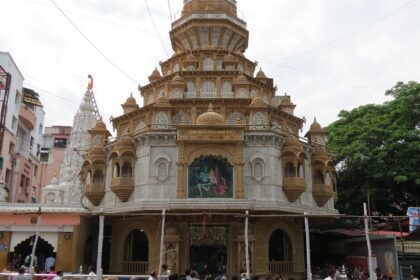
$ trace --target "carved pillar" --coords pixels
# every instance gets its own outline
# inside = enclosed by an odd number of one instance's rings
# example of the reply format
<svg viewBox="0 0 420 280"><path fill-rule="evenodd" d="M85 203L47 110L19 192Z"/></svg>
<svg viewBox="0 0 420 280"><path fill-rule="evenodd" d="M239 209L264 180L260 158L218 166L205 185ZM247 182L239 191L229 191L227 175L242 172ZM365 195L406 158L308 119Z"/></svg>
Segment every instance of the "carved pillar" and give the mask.
<svg viewBox="0 0 420 280"><path fill-rule="evenodd" d="M244 198L244 190L243 169L244 163L237 163L239 164L235 164L235 173L236 189L236 193L235 198L240 199Z"/></svg>
<svg viewBox="0 0 420 280"><path fill-rule="evenodd" d="M221 96L221 77L217 77L216 80L216 95L219 99ZM217 65L217 61L216 59L216 63Z"/></svg>

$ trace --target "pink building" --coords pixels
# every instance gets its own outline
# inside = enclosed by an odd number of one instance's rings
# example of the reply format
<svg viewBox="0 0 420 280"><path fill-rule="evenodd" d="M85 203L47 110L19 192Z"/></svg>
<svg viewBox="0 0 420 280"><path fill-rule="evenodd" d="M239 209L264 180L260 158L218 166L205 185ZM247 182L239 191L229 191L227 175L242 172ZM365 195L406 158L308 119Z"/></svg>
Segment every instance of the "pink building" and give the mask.
<svg viewBox="0 0 420 280"><path fill-rule="evenodd" d="M54 176L58 177L60 170L64 157L67 145L69 144L71 129L73 128L70 126L53 126L51 127L46 127L43 137L43 145L41 146L40 155L41 167L40 174L41 178L40 185L43 187L49 184Z"/></svg>
<svg viewBox="0 0 420 280"><path fill-rule="evenodd" d="M40 102L38 93L33 90L23 87L24 78L15 63L10 54L6 52L0 52L0 65L11 77L11 83L8 98L4 105L2 103L2 113L5 117L2 125L4 132L2 139L1 157L3 158L3 164L0 175L0 181L8 194L1 199L10 202L14 202L27 203L36 202L41 190L40 186L40 166L39 153L41 145L44 119L45 113Z"/></svg>

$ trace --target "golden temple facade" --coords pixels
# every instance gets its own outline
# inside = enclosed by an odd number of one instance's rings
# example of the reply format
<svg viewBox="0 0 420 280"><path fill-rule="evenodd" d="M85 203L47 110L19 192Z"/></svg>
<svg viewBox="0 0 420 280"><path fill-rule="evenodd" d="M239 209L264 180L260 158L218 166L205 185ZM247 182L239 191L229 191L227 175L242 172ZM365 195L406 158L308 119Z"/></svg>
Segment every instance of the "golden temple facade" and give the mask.
<svg viewBox="0 0 420 280"><path fill-rule="evenodd" d="M334 204L337 198L336 175L333 162L325 148L326 134L315 120L305 138L298 137L305 120L293 114L295 107L289 95L278 96L273 80L244 55L249 37L245 22L237 17L236 0L185 0L181 17L173 23L170 35L174 54L149 76L149 84L138 88L145 103L141 107L131 95L122 106L124 113L111 121L118 135L113 141L102 120L89 132L93 140L80 173L85 199L91 210L106 214L106 233L112 239L104 257L104 270L113 273L137 274L158 270L159 262L161 210L167 210L164 240L164 262L172 272L181 272L192 267L201 275L223 273L238 275L245 270L244 219L242 215L248 210L252 216L249 226L249 252L251 273L258 275L280 274L304 280L305 272L304 257L303 218L271 217L265 214L301 214L305 212L322 215L337 214ZM81 242L88 242L89 225L81 228Z"/></svg>

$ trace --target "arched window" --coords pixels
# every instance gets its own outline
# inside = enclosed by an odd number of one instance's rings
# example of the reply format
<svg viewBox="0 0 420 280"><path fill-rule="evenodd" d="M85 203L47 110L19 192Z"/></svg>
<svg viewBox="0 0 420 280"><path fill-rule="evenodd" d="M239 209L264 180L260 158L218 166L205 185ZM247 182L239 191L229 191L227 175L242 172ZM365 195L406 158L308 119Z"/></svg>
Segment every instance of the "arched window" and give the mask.
<svg viewBox="0 0 420 280"><path fill-rule="evenodd" d="M322 173L322 171L318 170L316 170L314 174L314 183L317 184L324 184L324 177Z"/></svg>
<svg viewBox="0 0 420 280"><path fill-rule="evenodd" d="M300 178L304 178L304 169L302 164L299 164L298 167L298 175Z"/></svg>
<svg viewBox="0 0 420 280"><path fill-rule="evenodd" d="M287 162L286 166L285 167L285 177L296 177L296 171L294 166L291 162Z"/></svg>
<svg viewBox="0 0 420 280"><path fill-rule="evenodd" d="M92 175L91 177L91 172L90 169L87 173L86 180L85 181L86 185L92 184L91 183L91 179Z"/></svg>
<svg viewBox="0 0 420 280"><path fill-rule="evenodd" d="M253 125L255 125L254 129L259 130L260 130L264 129L265 121L265 117L263 113L259 112L255 114L253 118Z"/></svg>
<svg viewBox="0 0 420 280"><path fill-rule="evenodd" d="M102 170L95 170L95 172L93 178L93 182L96 184L102 184L104 181L104 176Z"/></svg>
<svg viewBox="0 0 420 280"><path fill-rule="evenodd" d="M181 89L177 88L175 89L173 89L172 94L172 98L183 98L183 93Z"/></svg>
<svg viewBox="0 0 420 280"><path fill-rule="evenodd" d="M325 183L326 185L330 185L331 187L332 183L332 180L329 172L327 172L325 178Z"/></svg>
<svg viewBox="0 0 420 280"><path fill-rule="evenodd" d="M134 229L129 235L126 240L125 245L125 255L124 257L125 261L142 261L146 262L148 261L148 257L149 249L148 239L143 229Z"/></svg>
<svg viewBox="0 0 420 280"><path fill-rule="evenodd" d="M166 129L168 124L168 116L163 112L159 112L156 116L155 118L156 128L159 129Z"/></svg>
<svg viewBox="0 0 420 280"><path fill-rule="evenodd" d="M248 91L244 88L240 88L237 93L237 97L240 98L246 98L247 92Z"/></svg>
<svg viewBox="0 0 420 280"><path fill-rule="evenodd" d="M211 98L216 97L215 82L211 80L205 80L202 82L201 89L201 96L205 98Z"/></svg>
<svg viewBox="0 0 420 280"><path fill-rule="evenodd" d="M214 63L213 59L209 58L205 58L203 61L203 70L208 71L210 71L214 69Z"/></svg>
<svg viewBox="0 0 420 280"><path fill-rule="evenodd" d="M239 123L242 124L246 124L246 119L243 113L241 112L235 111L231 113L230 113L227 118L226 123L229 124L235 124Z"/></svg>
<svg viewBox="0 0 420 280"><path fill-rule="evenodd" d="M221 89L222 97L231 97L233 96L232 89L232 85L231 81L227 80L224 80L222 83Z"/></svg>
<svg viewBox="0 0 420 280"><path fill-rule="evenodd" d="M195 82L191 81L188 81L187 84L187 90L186 97L188 98L192 98L196 96L196 91Z"/></svg>
<svg viewBox="0 0 420 280"><path fill-rule="evenodd" d="M277 229L272 234L269 240L269 260L270 262L277 261L291 261L292 259L292 247L291 242L289 237L283 230Z"/></svg>
<svg viewBox="0 0 420 280"><path fill-rule="evenodd" d="M122 177L132 177L132 168L131 163L130 163L126 161L126 163L125 161L122 167L121 174Z"/></svg>
<svg viewBox="0 0 420 280"><path fill-rule="evenodd" d="M120 176L120 166L118 162L117 161L114 165L113 170L113 178L121 177Z"/></svg>

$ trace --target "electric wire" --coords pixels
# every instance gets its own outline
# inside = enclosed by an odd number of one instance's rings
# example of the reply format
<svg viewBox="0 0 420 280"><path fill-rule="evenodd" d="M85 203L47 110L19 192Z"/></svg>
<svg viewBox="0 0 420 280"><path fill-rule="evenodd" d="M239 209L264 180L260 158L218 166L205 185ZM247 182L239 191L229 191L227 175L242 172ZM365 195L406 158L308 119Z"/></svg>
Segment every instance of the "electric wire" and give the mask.
<svg viewBox="0 0 420 280"><path fill-rule="evenodd" d="M352 31L339 37L329 41L323 43L313 47L307 49L296 53L291 55L286 56L279 59L276 61L281 61L285 60L305 54L313 51L342 41L354 35L363 31L371 28L375 26L383 21L407 7L413 2L418 0L409 0L402 5L388 13L383 16L375 21L355 30Z"/></svg>
<svg viewBox="0 0 420 280"><path fill-rule="evenodd" d="M147 10L149 15L154 29L156 33L159 38L159 40L164 51L167 57L169 57L168 53L165 46L164 45L163 41L158 31L157 27L153 18L153 16L149 7L147 0L144 0L146 5Z"/></svg>
<svg viewBox="0 0 420 280"><path fill-rule="evenodd" d="M167 0L168 7L170 16L171 24L173 22L172 13L170 2L170 0Z"/></svg>
<svg viewBox="0 0 420 280"><path fill-rule="evenodd" d="M119 67L110 59L92 42L81 30L67 15L56 3L54 0L50 0L54 5L69 22L80 34L103 58L117 70L127 78L133 82L138 85L139 83Z"/></svg>

